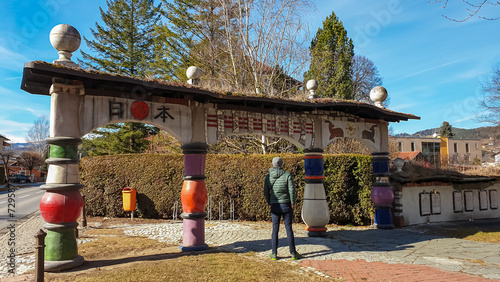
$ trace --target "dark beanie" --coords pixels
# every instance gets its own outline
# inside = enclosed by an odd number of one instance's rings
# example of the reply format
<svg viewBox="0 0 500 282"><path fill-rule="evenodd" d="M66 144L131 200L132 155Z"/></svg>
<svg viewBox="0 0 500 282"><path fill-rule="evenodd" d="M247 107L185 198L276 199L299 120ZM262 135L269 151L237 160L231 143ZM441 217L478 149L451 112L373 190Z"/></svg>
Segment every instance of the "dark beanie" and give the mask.
<svg viewBox="0 0 500 282"><path fill-rule="evenodd" d="M273 167L281 167L283 163L283 160L279 157L274 157L272 161Z"/></svg>

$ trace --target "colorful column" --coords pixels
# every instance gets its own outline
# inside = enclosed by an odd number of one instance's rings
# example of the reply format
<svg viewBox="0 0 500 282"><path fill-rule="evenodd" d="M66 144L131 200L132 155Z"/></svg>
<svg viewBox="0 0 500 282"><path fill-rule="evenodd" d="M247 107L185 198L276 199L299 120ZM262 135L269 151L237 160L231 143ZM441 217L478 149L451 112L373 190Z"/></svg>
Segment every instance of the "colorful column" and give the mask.
<svg viewBox="0 0 500 282"><path fill-rule="evenodd" d="M83 204L83 199L79 191L84 186L79 183L78 157L77 148L81 142L80 127L80 103L84 93L84 89L81 83L70 84L54 83L50 89L51 98L50 121L50 138L46 139L50 147L50 156L46 161L49 165L46 184L41 186L45 193L40 202L40 212L46 223L43 228L47 229L44 271L58 271L75 267L83 263L83 257L78 255L75 229L78 225L76 221L80 215Z"/></svg>
<svg viewBox="0 0 500 282"><path fill-rule="evenodd" d="M329 222L330 216L323 183L324 179L323 172L324 172L323 159L323 149L310 149L305 151L305 180L306 184L304 194L303 206L301 213L303 221L307 224L306 229L308 232L308 236L315 237L326 236L326 225Z"/></svg>
<svg viewBox="0 0 500 282"><path fill-rule="evenodd" d="M179 248L183 251L200 251L208 249L208 245L205 242L205 218L207 214L205 210L207 202L207 191L205 181L205 168L207 148L207 143L190 143L182 146L185 164L184 181L181 193L181 201L183 209L181 216L183 219L183 243Z"/></svg>
<svg viewBox="0 0 500 282"><path fill-rule="evenodd" d="M373 153L372 156L374 182L371 194L371 198L375 207L375 227L381 229L390 229L394 228L392 216L392 205L394 198L393 190L389 182L389 161L390 163L389 153L385 152L378 153Z"/></svg>
<svg viewBox="0 0 500 282"><path fill-rule="evenodd" d="M43 218L46 222L43 228L47 229L47 235L45 239L45 262L44 267L45 271L58 271L71 268L80 265L84 262L83 257L78 255L77 243L75 233L75 229L78 224L76 221L80 215L84 202L79 190L83 187L79 182L77 145L81 143L81 139L69 137L51 137L46 140L50 145L50 157L46 161L49 165L48 174L46 184L41 186L45 193L40 202L40 211Z"/></svg>

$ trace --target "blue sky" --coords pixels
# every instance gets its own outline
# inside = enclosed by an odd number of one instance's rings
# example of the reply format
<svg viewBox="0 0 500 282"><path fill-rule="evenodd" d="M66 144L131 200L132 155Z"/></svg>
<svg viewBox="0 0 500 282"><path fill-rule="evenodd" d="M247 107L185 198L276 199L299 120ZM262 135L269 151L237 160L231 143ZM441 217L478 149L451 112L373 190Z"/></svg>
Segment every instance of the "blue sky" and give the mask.
<svg viewBox="0 0 500 282"><path fill-rule="evenodd" d="M354 41L356 54L367 56L375 63L389 93L390 101L389 109L414 114L421 117L421 121L411 121L392 124L394 133L413 133L419 130L440 126L443 121L448 121L453 127L470 128L491 125L477 122L474 117L478 112L477 102L480 97L480 83L486 79L495 63L500 62L500 20L490 21L474 18L462 23L455 22L442 18L442 14L459 19L467 16L466 7L456 1L443 10L439 4L431 5L425 0L388 0L384 1L366 0L314 0L316 7L307 17L312 35L322 25L322 21L334 11L343 22L348 34ZM78 29L81 35L91 39L90 28L95 28L95 21L100 21L99 6L105 7L105 0L41 0L25 1L3 0L0 5L0 57L0 133L16 142L23 142L26 133L41 114L49 114L50 100L48 96L32 95L20 90L22 71L24 62L39 60L51 62L59 57L48 40L50 30L56 25L62 23L70 24ZM500 15L500 8L487 7L480 14L487 16ZM81 56L78 50L73 57L74 61ZM86 45L82 43L81 50L88 52Z"/></svg>

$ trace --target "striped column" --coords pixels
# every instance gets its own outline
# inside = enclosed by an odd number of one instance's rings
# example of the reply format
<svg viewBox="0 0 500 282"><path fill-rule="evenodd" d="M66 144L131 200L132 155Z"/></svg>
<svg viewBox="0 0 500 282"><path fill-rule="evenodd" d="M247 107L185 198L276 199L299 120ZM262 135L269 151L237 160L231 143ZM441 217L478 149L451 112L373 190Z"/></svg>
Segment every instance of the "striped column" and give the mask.
<svg viewBox="0 0 500 282"><path fill-rule="evenodd" d="M301 214L303 221L307 224L306 229L308 232L308 236L313 237L326 236L326 224L328 224L330 216L323 183L324 179L323 172L324 172L323 159L323 149L310 149L305 151L305 180L306 184L304 194L304 199Z"/></svg>
<svg viewBox="0 0 500 282"><path fill-rule="evenodd" d="M203 143L190 143L182 146L185 164L184 180L181 192L181 201L183 209L181 216L183 219L183 243L179 248L183 251L200 251L208 249L208 245L205 242L205 218L207 214L205 211L207 200L207 191L205 181L205 168L207 148L207 144Z"/></svg>
<svg viewBox="0 0 500 282"><path fill-rule="evenodd" d="M81 139L70 137L52 137L47 139L47 143L50 144L50 157L46 161L49 165L46 184L41 186L45 193L40 202L40 211L43 218L46 222L43 228L47 229L47 235L45 239L45 263L44 267L45 271L58 271L75 267L82 264L84 261L83 257L78 255L77 243L75 233L75 229L78 224L76 221L80 215L84 202L79 190L83 187L79 182L77 145L81 143Z"/></svg>
<svg viewBox="0 0 500 282"><path fill-rule="evenodd" d="M394 198L393 190L389 182L389 161L390 163L389 153L383 152L378 153L373 153L372 156L374 182L371 194L371 198L375 207L375 227L381 229L390 229L394 228L392 216L392 205Z"/></svg>

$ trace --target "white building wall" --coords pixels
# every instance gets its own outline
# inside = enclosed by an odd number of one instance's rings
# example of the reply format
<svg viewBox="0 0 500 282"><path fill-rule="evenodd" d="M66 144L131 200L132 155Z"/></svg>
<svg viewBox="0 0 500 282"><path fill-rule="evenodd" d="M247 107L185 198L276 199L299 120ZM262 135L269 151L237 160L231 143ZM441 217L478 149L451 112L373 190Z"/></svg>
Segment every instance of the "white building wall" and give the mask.
<svg viewBox="0 0 500 282"><path fill-rule="evenodd" d="M499 206L500 184L496 184L485 189L487 192L487 209L480 211L479 193L480 189L465 189L461 191L455 189L451 185L447 186L403 187L403 195L401 199L405 226L409 225L418 224L429 222L439 222L489 218L500 218L500 208L493 208ZM435 189L440 195L440 202L441 214L421 215L420 200L420 193L427 192L433 193ZM459 191L461 194L463 207L461 212L454 212L453 191ZM465 211L464 191L472 191L473 199L473 211ZM490 190L497 191L497 196L491 204L490 197Z"/></svg>

